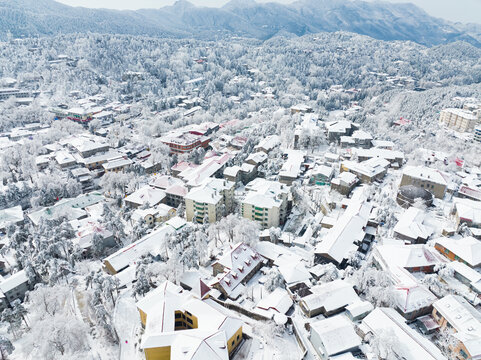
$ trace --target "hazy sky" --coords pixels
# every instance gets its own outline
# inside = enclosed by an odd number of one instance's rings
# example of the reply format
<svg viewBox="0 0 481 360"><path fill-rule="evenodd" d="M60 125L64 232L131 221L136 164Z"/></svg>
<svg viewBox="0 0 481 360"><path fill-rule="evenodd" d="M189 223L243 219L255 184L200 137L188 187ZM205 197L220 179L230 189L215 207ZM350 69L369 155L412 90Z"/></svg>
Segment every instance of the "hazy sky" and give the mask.
<svg viewBox="0 0 481 360"><path fill-rule="evenodd" d="M392 2L412 2L424 9L430 14L434 16L444 18L452 21L469 22L473 22L481 24L481 0L386 0ZM56 0L69 5L97 8L102 7L106 8L119 9L157 8L174 3L176 0ZM190 0L193 4L204 6L221 6L229 0ZM287 3L292 2L292 0L275 0L278 2ZM273 0L257 0L260 2L268 2Z"/></svg>

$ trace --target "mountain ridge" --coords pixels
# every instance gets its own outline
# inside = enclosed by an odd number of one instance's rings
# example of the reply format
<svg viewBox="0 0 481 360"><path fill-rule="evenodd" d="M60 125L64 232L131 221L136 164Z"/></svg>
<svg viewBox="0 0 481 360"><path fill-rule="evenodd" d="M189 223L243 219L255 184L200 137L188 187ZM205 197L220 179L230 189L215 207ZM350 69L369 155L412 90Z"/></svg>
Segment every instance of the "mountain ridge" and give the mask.
<svg viewBox="0 0 481 360"><path fill-rule="evenodd" d="M409 40L423 45L430 46L457 41L464 41L481 48L480 27L452 23L431 16L413 4L396 4L384 2L370 2L359 0L300 0L287 5L276 3L258 3L253 0L245 1L233 0L219 8L199 7L186 0L178 0L172 5L156 9L126 10L92 9L80 7L73 7L50 0L1 0L0 5L0 38L9 32L16 37L41 36L63 33L85 32L175 37L190 37L208 39L215 39L221 36L241 36L265 40L282 33L300 36L311 33L345 31L366 35L381 40Z"/></svg>

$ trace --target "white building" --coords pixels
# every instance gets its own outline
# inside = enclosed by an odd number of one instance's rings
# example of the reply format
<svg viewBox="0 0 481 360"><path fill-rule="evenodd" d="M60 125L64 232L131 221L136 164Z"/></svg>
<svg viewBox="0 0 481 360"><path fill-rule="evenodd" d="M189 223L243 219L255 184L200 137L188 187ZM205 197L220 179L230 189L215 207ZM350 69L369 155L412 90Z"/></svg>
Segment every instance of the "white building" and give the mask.
<svg viewBox="0 0 481 360"><path fill-rule="evenodd" d="M232 210L234 198L234 193L235 183L223 179L207 178L201 185L190 190L188 194L185 197L186 219L190 221L201 223L206 219L211 223L218 221L224 216Z"/></svg>
<svg viewBox="0 0 481 360"><path fill-rule="evenodd" d="M257 221L263 229L274 227L278 227L284 223L288 214L288 200L290 191L289 187L278 182L266 180L261 178L257 178L246 185L247 195L242 201L242 216L253 221Z"/></svg>
<svg viewBox="0 0 481 360"><path fill-rule="evenodd" d="M311 323L310 336L310 340L314 348L322 360L332 359L334 356L358 350L361 344L361 339L355 332L353 324L343 315L338 315L330 318Z"/></svg>

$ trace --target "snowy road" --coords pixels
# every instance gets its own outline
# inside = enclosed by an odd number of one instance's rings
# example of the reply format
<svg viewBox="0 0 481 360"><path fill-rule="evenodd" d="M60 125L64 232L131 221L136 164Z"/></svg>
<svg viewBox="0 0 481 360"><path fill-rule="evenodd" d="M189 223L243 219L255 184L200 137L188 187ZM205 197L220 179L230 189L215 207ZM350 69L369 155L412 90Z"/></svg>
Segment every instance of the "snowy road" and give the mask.
<svg viewBox="0 0 481 360"><path fill-rule="evenodd" d="M130 292L124 292L119 298L116 305L114 316L114 322L117 333L119 337L120 347L120 353L119 360L133 360L141 358L139 353L135 347L135 334L140 325L140 319L135 304L135 300L131 297Z"/></svg>

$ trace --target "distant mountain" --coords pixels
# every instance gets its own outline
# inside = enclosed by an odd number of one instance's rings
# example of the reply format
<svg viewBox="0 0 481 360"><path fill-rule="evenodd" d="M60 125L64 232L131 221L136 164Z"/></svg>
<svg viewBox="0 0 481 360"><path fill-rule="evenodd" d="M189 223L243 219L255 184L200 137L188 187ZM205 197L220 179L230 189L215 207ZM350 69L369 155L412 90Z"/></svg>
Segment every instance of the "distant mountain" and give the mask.
<svg viewBox="0 0 481 360"><path fill-rule="evenodd" d="M135 11L119 11L103 9L91 9L67 6L52 0L0 0L0 38L9 32L16 37L78 32L109 33L175 37L194 37L210 39L231 35L249 37L265 40L277 35L286 34L301 35L319 32L347 31L370 36L382 40L408 40L429 46L457 41L465 41L481 48L481 26L457 24L432 17L419 8L411 4L396 4L384 2L369 2L358 0L300 0L289 5L283 5L276 3L257 3L253 0L233 0L221 8L198 7L185 0L179 0L174 5L156 9L146 9Z"/></svg>

